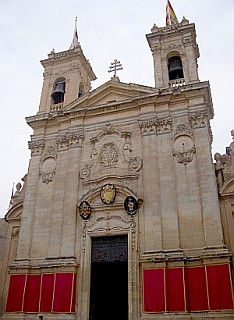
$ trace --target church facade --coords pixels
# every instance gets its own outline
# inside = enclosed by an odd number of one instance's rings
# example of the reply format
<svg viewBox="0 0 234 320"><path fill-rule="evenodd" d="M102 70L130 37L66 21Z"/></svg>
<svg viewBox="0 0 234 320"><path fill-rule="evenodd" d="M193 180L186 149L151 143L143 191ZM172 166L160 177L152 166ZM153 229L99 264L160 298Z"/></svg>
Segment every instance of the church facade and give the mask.
<svg viewBox="0 0 234 320"><path fill-rule="evenodd" d="M234 249L233 221L234 189L233 144L229 147L227 157L217 154L215 169L211 154L212 136L210 122L214 115L209 83L199 81L197 63L199 55L194 24L183 18L182 23L160 28L155 25L147 36L148 43L153 55L155 87L122 83L117 76L91 92L91 83L96 77L79 44L73 48L59 53L52 52L41 62L44 68L44 80L38 114L27 118L27 123L34 129L29 145L31 156L28 172L24 179L23 188L19 183L10 208L0 226L5 239L1 258L0 293L1 297L0 320L38 319L89 320L110 319L132 320L175 319L233 319L232 256Z"/></svg>

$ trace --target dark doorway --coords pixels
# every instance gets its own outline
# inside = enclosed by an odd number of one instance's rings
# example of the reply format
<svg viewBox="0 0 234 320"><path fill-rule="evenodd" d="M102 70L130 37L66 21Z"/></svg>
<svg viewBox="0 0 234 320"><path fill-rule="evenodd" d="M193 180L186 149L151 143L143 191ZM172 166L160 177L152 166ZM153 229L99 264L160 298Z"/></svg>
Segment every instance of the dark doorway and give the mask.
<svg viewBox="0 0 234 320"><path fill-rule="evenodd" d="M116 320L128 320L128 251L127 236L123 236L104 237L92 238L92 245L91 270L90 306L90 311L89 320L105 320L109 319Z"/></svg>

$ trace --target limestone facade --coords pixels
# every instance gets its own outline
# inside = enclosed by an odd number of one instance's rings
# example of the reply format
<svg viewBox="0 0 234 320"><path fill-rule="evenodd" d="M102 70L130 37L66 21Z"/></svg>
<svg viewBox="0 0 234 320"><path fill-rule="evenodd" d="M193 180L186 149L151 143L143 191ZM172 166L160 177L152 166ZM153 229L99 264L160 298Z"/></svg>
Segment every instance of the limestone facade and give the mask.
<svg viewBox="0 0 234 320"><path fill-rule="evenodd" d="M233 224L233 204L228 191L234 181L226 166L219 169L229 178L220 186L221 204L221 217L214 167L211 154L212 137L210 121L214 116L209 83L198 81L197 60L199 56L194 25L184 18L180 24L165 28L154 27L147 37L153 55L155 72L155 88L141 85L121 83L117 76L91 92L90 85L95 76L80 47L59 53L50 53L47 59L42 61L45 71L40 106L37 114L26 119L34 131L29 144L31 157L23 188L19 187L13 206L6 215L8 226L5 255L2 266L0 293L2 298L1 319L38 319L40 314L46 319L90 319L90 299L92 252L92 240L97 237L127 236L128 250L128 319L194 319L233 319L230 274L231 253L234 247L233 236L228 231ZM56 283L64 276L71 280L70 304L68 310L60 311L61 295L58 288L63 282ZM184 78L170 80L168 74L168 59L175 56L182 60ZM51 97L55 82L59 79L66 82L64 101L55 105ZM219 282L220 273L218 265L224 267L228 303L215 300L216 289L225 290ZM46 278L53 278L54 284L51 305L44 301L44 286L48 285ZM22 281L22 299L18 302L20 311L12 304L15 287L14 281ZM181 298L180 306L176 305L174 290L181 281L181 291L177 293ZM33 282L38 290L38 301L33 300L30 287ZM198 293L202 297L204 292L205 303L194 296ZM152 292L158 291L159 283L163 286L154 298ZM212 277L216 277L217 287L212 286ZM78 96L81 83L83 94ZM173 282L177 273L178 283ZM114 313L108 316L114 319ZM51 312L45 311L50 307Z"/></svg>

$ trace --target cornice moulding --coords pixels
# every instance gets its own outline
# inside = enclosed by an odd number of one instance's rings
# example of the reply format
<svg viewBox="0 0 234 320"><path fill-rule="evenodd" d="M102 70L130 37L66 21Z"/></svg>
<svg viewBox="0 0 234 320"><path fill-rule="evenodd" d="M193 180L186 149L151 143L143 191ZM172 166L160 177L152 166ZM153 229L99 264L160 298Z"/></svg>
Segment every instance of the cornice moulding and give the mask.
<svg viewBox="0 0 234 320"><path fill-rule="evenodd" d="M136 109L141 108L145 105L159 103L157 104L165 103L165 100L169 102L167 98L170 98L172 94L178 90L177 88L164 88L159 90L155 88L155 92L144 95L133 97L123 100L104 103L105 104L87 106L87 105L76 106L69 110L61 110L48 113L39 114L32 116L26 117L27 124L34 128L37 126L42 126L49 120L56 119L59 123L59 118L67 117L72 119L73 118L81 117L82 118L90 116L97 116L101 114L111 113L115 112L124 111L122 112L128 111L132 109ZM209 104L211 117L213 117L213 106L211 98L209 81L203 82L198 82L179 87L179 90L182 93L186 93L186 97L183 99L187 99L201 95L206 97L206 103ZM204 89L209 91L207 92L199 92ZM177 97L176 95L173 101L176 101ZM83 100L84 105L87 100ZM158 100L159 96L162 99ZM180 98L180 95L177 96ZM157 99L157 102L154 100Z"/></svg>

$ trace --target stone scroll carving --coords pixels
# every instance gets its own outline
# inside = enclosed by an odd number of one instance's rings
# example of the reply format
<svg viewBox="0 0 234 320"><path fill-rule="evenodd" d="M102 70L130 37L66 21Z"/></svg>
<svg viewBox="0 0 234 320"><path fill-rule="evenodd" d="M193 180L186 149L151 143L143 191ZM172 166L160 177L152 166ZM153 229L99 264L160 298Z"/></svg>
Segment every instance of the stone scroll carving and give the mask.
<svg viewBox="0 0 234 320"><path fill-rule="evenodd" d="M51 146L47 148L46 151L42 157L40 165L40 174L42 177L42 182L47 184L52 181L53 181L56 171L56 163L57 153L54 147Z"/></svg>
<svg viewBox="0 0 234 320"><path fill-rule="evenodd" d="M176 128L173 143L173 154L176 158L179 163L183 163L185 165L193 160L193 155L196 151L195 149L194 142L192 134L190 127L184 124L181 124Z"/></svg>
<svg viewBox="0 0 234 320"><path fill-rule="evenodd" d="M90 160L81 168L80 173L81 178L87 180L92 174L92 179L96 179L98 175L98 177L109 175L113 175L121 176L129 174L136 172L140 170L142 166L142 160L137 156L132 156L132 136L131 132L122 132L114 127L108 123L104 129L96 136L90 139L91 150L90 155L91 160Z"/></svg>

